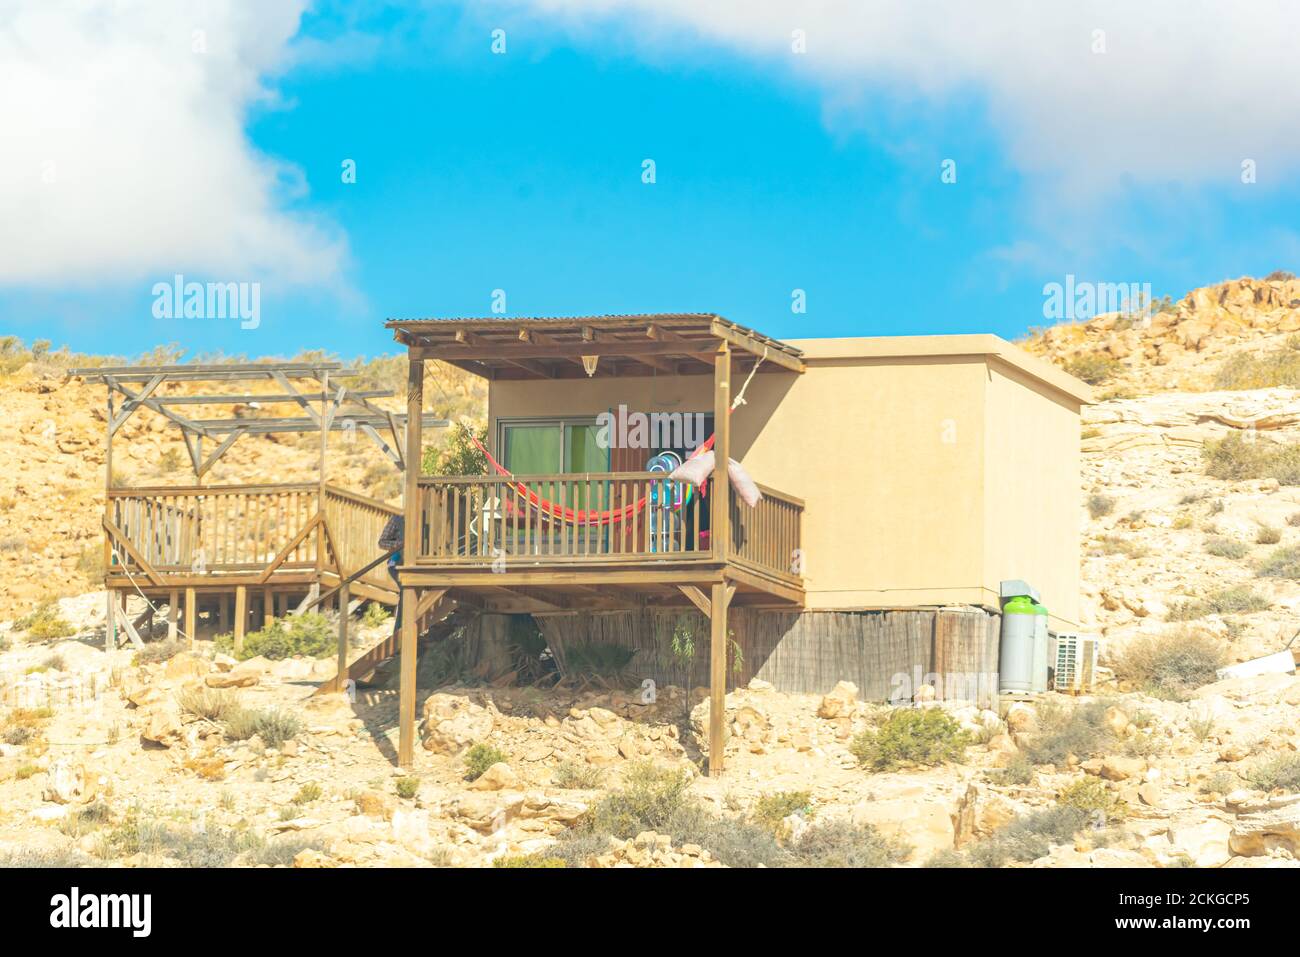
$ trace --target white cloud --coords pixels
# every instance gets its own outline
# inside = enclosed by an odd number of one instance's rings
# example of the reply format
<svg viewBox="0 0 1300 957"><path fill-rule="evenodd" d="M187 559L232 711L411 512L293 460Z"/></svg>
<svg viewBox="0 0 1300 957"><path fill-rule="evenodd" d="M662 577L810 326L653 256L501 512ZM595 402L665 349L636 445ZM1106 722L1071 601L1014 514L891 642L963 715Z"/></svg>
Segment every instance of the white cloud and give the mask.
<svg viewBox="0 0 1300 957"><path fill-rule="evenodd" d="M260 153L244 133L252 107L277 104L265 81L292 60L291 43L307 0L61 0L0 0L0 286L32 288L137 281L184 272L231 280L337 285L347 246L334 224L288 211L286 204L304 190L301 172Z"/></svg>
<svg viewBox="0 0 1300 957"><path fill-rule="evenodd" d="M1293 49L1300 32L1300 4L1282 0L998 0L812 0L802 3L767 0L506 0L506 5L557 20L576 33L595 38L613 22L624 28L621 35L658 56L675 49L699 56L699 42L736 49L776 69L789 68L825 86L827 104L839 110L858 101L862 93L885 92L892 101L984 104L1014 166L1054 184L1077 202L1128 184L1163 183L1237 185L1243 159L1258 161L1260 186L1275 185L1300 162L1300 126L1290 121L1300 106L1300 61ZM791 53L791 33L797 28L806 31L807 55ZM1098 30L1104 31L1104 53L1094 52Z"/></svg>

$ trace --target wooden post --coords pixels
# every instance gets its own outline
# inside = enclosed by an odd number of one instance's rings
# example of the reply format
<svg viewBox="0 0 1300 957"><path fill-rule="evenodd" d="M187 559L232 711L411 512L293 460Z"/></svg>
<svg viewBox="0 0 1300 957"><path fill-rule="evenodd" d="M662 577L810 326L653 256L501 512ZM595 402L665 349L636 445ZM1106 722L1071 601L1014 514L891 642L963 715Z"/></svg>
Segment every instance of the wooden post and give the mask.
<svg viewBox="0 0 1300 957"><path fill-rule="evenodd" d="M714 383L714 451L716 463L709 492L711 500L711 545L714 561L726 562L730 538L730 489L728 475L730 444L729 416L731 401L730 379L731 375L730 346L725 341L720 344L715 356Z"/></svg>
<svg viewBox="0 0 1300 957"><path fill-rule="evenodd" d="M110 588L106 593L106 650L111 651L117 648L117 618L116 613L117 595L115 590Z"/></svg>
<svg viewBox="0 0 1300 957"><path fill-rule="evenodd" d="M216 597L217 607L217 621L218 633L224 633L230 630L230 605L229 601L225 595L219 595Z"/></svg>
<svg viewBox="0 0 1300 957"><path fill-rule="evenodd" d="M727 619L728 594L725 582L715 582L711 587L710 687L709 756L709 772L711 776L721 774L724 769L724 741L727 647L728 640Z"/></svg>
<svg viewBox="0 0 1300 957"><path fill-rule="evenodd" d="M247 586L238 585L235 592L234 625L234 648L237 656L242 652L248 616L247 593Z"/></svg>
<svg viewBox="0 0 1300 957"><path fill-rule="evenodd" d="M169 592L167 622L168 623L167 640L172 643L177 640L178 629L179 599L179 593L177 589L173 589Z"/></svg>
<svg viewBox="0 0 1300 957"><path fill-rule="evenodd" d="M408 369L406 438L404 460L405 467L403 504L404 512L404 541L401 564L413 565L417 558L421 518L419 498L419 480L422 456L423 360L410 359ZM399 755L399 765L409 768L414 760L416 689L417 614L418 593L414 588L400 587L402 609L400 654Z"/></svg>
<svg viewBox="0 0 1300 957"><path fill-rule="evenodd" d="M274 600L274 592L268 586L263 593L263 617L262 628L268 626L275 617Z"/></svg>
<svg viewBox="0 0 1300 957"><path fill-rule="evenodd" d="M340 611L338 633L338 663L336 672L335 691L343 691L348 677L347 655L349 638L348 634L349 624L347 609L350 602L350 585L346 582L340 586L339 595Z"/></svg>
<svg viewBox="0 0 1300 957"><path fill-rule="evenodd" d="M187 587L185 591L185 605L184 618L185 630L189 637L190 648L193 648L198 637L198 622L196 590L192 587Z"/></svg>
<svg viewBox="0 0 1300 957"><path fill-rule="evenodd" d="M730 491L728 468L730 455L731 357L729 344L724 341L719 345L715 358L714 383L714 441L715 466L710 490L711 504L710 526L713 561L721 563L727 562L730 539ZM727 613L728 597L726 583L720 580L711 585L709 768L710 775L720 775L724 769L724 737L727 651Z"/></svg>
<svg viewBox="0 0 1300 957"><path fill-rule="evenodd" d="M329 372L324 370L320 379L322 388L319 421L320 431L317 506L317 513L323 518L325 514L326 465L327 457L327 440L330 424L328 420L329 402ZM318 580L326 565L326 555L328 538L323 527L316 532L317 546L317 563L316 567Z"/></svg>

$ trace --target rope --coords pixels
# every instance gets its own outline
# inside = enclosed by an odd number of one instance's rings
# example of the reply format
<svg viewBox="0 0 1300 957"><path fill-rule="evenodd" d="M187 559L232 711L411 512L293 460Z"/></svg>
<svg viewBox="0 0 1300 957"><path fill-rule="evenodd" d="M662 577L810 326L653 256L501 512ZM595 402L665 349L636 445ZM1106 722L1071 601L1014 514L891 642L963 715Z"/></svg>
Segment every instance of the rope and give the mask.
<svg viewBox="0 0 1300 957"><path fill-rule="evenodd" d="M763 363L767 356L768 348L765 344L763 353L751 369L740 390L731 404L730 411L733 411L741 405L746 404L744 394L758 369Z"/></svg>
<svg viewBox="0 0 1300 957"><path fill-rule="evenodd" d="M126 576L135 590L154 614L161 616L161 610L151 602L147 595L143 593L120 553L116 544L111 544L110 548L113 555L117 560L118 566ZM195 638L180 628L178 622L176 628L178 634L186 639L193 645ZM106 620L106 629L113 623Z"/></svg>

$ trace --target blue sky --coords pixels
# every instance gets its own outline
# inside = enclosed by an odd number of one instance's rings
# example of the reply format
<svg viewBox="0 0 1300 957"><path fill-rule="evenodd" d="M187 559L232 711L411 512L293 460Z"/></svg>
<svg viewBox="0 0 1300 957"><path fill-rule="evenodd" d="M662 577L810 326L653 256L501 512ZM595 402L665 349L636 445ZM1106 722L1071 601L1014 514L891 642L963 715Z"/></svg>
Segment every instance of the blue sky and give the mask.
<svg viewBox="0 0 1300 957"><path fill-rule="evenodd" d="M193 353L284 355L312 347L346 356L393 351L385 317L490 314L494 290L504 290L508 316L711 310L781 338L993 331L1010 339L1043 322L1043 285L1066 278L1149 283L1158 297L1231 277L1296 267L1297 195L1290 178L1290 142L1244 143L1167 164L1143 147L1109 170L1109 158L1149 127L1142 107L1111 130L1085 123L1057 154L1026 145L1061 136L1051 109L1070 109L1074 88L1046 83L1042 100L1017 100L999 69L1006 52L993 49L958 82L939 83L913 63L855 63L853 49L803 61L780 43L756 46L741 24L690 23L689 7L653 19L633 2L612 14L561 3L417 4L314 4L299 18L259 28L280 42L233 52L235 26L211 28L192 105L161 104L115 125L131 155L196 170L193 180L156 194L162 174L99 176L94 145L45 141L49 132L30 117L8 117L35 157L59 157L51 190L98 192L10 205L10 228L36 218L35 240L11 238L10 269L0 268L0 331L95 353L135 354L172 341ZM250 330L229 319L154 317L152 285L179 272L190 280L260 283L260 325ZM272 182L232 186L222 172L240 161L275 173ZM185 84L192 60L161 58L157 75ZM1237 156L1260 156L1260 183L1241 184ZM128 193L119 209L96 208L102 191ZM52 95L72 98L86 78L72 75ZM236 83L212 93L229 76L252 77L257 94ZM506 54L491 52L493 29L505 30ZM795 289L806 291L807 313L791 312ZM356 161L356 183L342 183L343 161ZM52 250L38 258L20 248L43 240ZM941 181L946 159L956 162L957 182ZM195 124L228 115L229 124L197 131ZM656 182L641 181L645 159L655 162ZM231 206L241 211L236 227L219 221ZM238 69L207 64L229 53ZM101 246L80 238L105 230Z"/></svg>

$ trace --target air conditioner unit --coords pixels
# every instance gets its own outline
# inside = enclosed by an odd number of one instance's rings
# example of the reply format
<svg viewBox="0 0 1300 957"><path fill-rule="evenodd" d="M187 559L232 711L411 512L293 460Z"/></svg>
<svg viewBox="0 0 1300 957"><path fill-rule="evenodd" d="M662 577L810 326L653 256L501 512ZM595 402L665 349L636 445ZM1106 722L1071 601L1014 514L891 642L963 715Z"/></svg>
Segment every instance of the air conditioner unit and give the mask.
<svg viewBox="0 0 1300 957"><path fill-rule="evenodd" d="M1100 639L1095 635L1063 633L1056 635L1054 685L1056 691L1083 695L1092 691L1095 683Z"/></svg>

